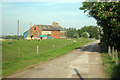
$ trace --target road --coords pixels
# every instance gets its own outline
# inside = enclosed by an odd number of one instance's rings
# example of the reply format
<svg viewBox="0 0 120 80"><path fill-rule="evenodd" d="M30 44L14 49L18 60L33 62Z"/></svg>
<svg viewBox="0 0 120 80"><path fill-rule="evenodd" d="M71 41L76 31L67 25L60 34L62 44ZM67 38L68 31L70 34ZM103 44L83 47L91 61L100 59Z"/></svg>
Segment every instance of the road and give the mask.
<svg viewBox="0 0 120 80"><path fill-rule="evenodd" d="M49 61L42 64L40 64L34 67L24 71L14 74L10 76L7 77L9 78L105 78L105 76L103 70L102 62L101 58L101 54L99 53L100 49L99 51L99 44L98 46L99 40L96 41L92 42L91 42L85 45L70 52L69 52L66 54L54 59Z"/></svg>

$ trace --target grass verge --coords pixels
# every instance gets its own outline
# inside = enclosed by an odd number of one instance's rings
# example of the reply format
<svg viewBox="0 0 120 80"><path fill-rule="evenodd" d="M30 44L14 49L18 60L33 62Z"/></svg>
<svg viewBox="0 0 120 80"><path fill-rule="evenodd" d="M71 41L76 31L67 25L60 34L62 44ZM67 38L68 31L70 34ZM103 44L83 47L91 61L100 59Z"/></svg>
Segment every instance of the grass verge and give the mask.
<svg viewBox="0 0 120 80"><path fill-rule="evenodd" d="M55 58L64 54L70 51L87 43L91 41L94 41L92 40L83 38L79 38L79 39L74 39L69 40L65 39L55 39L51 40L49 39L40 41L34 40L30 41L22 40L15 40L9 41L11 40L3 41L2 44L2 76L5 77L12 74L17 72L21 70L24 70L25 68L35 64L37 64L41 62L47 61L51 59ZM37 56L37 45L39 48L39 53ZM74 40L77 42L75 43L74 44ZM53 47L54 44L54 49ZM20 57L19 55L20 52Z"/></svg>
<svg viewBox="0 0 120 80"><path fill-rule="evenodd" d="M105 76L111 80L117 80L115 79L119 80L118 79L120 80L120 57L119 60L119 64L116 65L115 62L112 61L112 58L107 54L109 53L103 53L101 54L104 68L104 70L107 74L107 76Z"/></svg>

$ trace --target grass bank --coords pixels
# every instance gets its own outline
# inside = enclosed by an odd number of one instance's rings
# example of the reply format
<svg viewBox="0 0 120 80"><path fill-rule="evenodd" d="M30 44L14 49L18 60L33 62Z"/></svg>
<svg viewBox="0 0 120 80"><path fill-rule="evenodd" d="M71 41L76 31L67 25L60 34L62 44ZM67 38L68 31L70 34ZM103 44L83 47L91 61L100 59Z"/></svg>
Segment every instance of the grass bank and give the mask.
<svg viewBox="0 0 120 80"><path fill-rule="evenodd" d="M64 54L76 48L77 47L81 46L91 41L93 41L93 40L82 38L78 38L80 39L73 39L69 40L65 39L49 39L40 41L34 40L30 41L24 40L15 40L9 41L11 40L3 41L2 44L2 71L3 69L2 73L3 77L5 77L14 73L20 70L22 70L29 66L52 59ZM37 53L37 45L39 50L38 56ZM74 43L74 40L76 40L76 43ZM54 48L53 46L54 44Z"/></svg>
<svg viewBox="0 0 120 80"><path fill-rule="evenodd" d="M116 80L120 79L120 54L119 57L119 64L117 65L116 66L115 62L113 62L111 57L107 55L109 54L107 53L103 53L101 54L103 62L104 70L107 74L107 76L105 76L111 80L115 80L118 79Z"/></svg>

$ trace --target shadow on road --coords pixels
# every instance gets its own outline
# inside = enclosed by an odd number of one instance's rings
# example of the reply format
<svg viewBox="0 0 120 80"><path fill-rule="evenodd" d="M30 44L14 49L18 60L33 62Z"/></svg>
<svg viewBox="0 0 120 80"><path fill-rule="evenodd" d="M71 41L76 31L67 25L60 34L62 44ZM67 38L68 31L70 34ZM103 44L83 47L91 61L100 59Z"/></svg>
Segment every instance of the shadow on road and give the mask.
<svg viewBox="0 0 120 80"><path fill-rule="evenodd" d="M93 45L89 45L81 47L75 48L78 49L79 49L83 51L92 52L96 52L101 53L100 46L97 44L91 44Z"/></svg>
<svg viewBox="0 0 120 80"><path fill-rule="evenodd" d="M74 69L74 70L79 78L80 80L84 80L80 74L77 69Z"/></svg>

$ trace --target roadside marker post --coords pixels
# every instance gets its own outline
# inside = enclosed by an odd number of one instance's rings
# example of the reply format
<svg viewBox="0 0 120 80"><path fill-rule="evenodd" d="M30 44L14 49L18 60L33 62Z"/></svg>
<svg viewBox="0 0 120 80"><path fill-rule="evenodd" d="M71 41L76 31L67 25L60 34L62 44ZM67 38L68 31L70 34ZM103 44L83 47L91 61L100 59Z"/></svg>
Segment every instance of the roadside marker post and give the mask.
<svg viewBox="0 0 120 80"><path fill-rule="evenodd" d="M110 57L111 55L111 49L109 45L108 49L108 53Z"/></svg>
<svg viewBox="0 0 120 80"><path fill-rule="evenodd" d="M114 62L114 47L112 47L112 58Z"/></svg>
<svg viewBox="0 0 120 80"><path fill-rule="evenodd" d="M37 45L37 56L39 51L39 50Z"/></svg>
<svg viewBox="0 0 120 80"><path fill-rule="evenodd" d="M117 50L115 50L116 60L115 61L117 65L118 63L118 57Z"/></svg>
<svg viewBox="0 0 120 80"><path fill-rule="evenodd" d="M53 49L55 47L54 43L53 45Z"/></svg>

